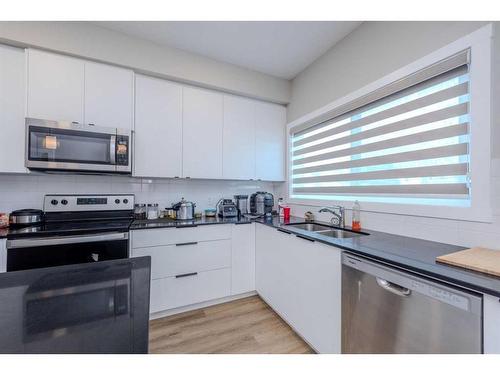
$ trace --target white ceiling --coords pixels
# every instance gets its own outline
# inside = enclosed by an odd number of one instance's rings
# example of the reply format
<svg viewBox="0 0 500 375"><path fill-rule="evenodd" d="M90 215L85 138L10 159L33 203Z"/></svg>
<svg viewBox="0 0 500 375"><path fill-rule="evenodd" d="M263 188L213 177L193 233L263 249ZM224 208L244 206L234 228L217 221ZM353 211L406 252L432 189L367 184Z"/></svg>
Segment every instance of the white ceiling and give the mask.
<svg viewBox="0 0 500 375"><path fill-rule="evenodd" d="M314 22L290 21L140 21L105 21L96 23L100 26L154 42L158 44L173 47L246 68L286 79L292 79L306 67L362 23L361 22L331 21Z"/></svg>

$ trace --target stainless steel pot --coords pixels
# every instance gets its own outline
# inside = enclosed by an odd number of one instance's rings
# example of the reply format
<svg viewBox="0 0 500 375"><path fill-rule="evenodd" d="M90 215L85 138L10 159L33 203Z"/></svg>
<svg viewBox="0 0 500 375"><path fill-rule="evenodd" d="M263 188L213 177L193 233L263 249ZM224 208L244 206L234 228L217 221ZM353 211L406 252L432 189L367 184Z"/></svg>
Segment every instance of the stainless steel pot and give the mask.
<svg viewBox="0 0 500 375"><path fill-rule="evenodd" d="M192 220L194 219L194 215L196 204L192 202L186 201L183 197L182 200L172 206L172 209L176 211L176 219L179 220Z"/></svg>
<svg viewBox="0 0 500 375"><path fill-rule="evenodd" d="M9 216L9 221L10 225L15 226L24 226L40 224L44 221L44 214L42 210L34 209L22 209L20 210L16 210L12 212Z"/></svg>

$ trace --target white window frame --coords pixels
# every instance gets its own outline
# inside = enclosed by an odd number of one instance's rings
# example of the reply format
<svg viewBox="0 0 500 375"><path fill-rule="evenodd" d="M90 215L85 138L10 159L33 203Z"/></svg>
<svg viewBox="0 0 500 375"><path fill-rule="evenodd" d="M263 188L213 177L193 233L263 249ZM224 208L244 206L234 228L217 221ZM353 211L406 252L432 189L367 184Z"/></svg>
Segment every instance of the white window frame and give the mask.
<svg viewBox="0 0 500 375"><path fill-rule="evenodd" d="M492 52L493 25L489 24L437 50L414 62L409 64L386 76L287 124L287 199L290 204L311 206L340 205L350 208L354 202L343 200L320 200L291 198L291 174L292 162L291 158L292 140L291 132L295 128L308 124L312 125L324 121L326 116L335 109L442 60L470 47L471 55L471 60L469 68L470 84L470 155L471 203L470 207L462 207L427 205L380 203L381 202L362 202L362 210L367 211L398 214L484 222L493 222L491 202L491 154L490 137L492 133L491 118L492 66Z"/></svg>

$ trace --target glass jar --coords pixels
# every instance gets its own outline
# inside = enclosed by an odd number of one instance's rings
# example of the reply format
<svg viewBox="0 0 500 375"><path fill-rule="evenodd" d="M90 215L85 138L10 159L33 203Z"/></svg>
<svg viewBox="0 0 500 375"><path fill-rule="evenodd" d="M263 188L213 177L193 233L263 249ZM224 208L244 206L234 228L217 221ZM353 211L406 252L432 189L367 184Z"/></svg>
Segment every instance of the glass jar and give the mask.
<svg viewBox="0 0 500 375"><path fill-rule="evenodd" d="M159 215L159 206L156 202L155 204L148 204L147 207L147 219L149 220L153 220L158 219Z"/></svg>
<svg viewBox="0 0 500 375"><path fill-rule="evenodd" d="M146 205L144 204L135 204L134 209L134 218L137 220L145 220L147 217L146 209Z"/></svg>

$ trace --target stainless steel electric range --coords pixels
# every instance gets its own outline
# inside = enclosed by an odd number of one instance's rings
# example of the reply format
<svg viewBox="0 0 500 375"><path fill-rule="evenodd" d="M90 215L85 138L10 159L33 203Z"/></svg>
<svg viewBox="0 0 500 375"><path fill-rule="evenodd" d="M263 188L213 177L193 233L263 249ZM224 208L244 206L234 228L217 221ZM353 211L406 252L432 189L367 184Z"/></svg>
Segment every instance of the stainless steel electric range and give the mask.
<svg viewBox="0 0 500 375"><path fill-rule="evenodd" d="M44 211L45 221L42 225L24 227L10 231L7 241L7 271L14 271L55 266L129 258L129 227L133 219L134 195L109 195L46 195L44 199Z"/></svg>

